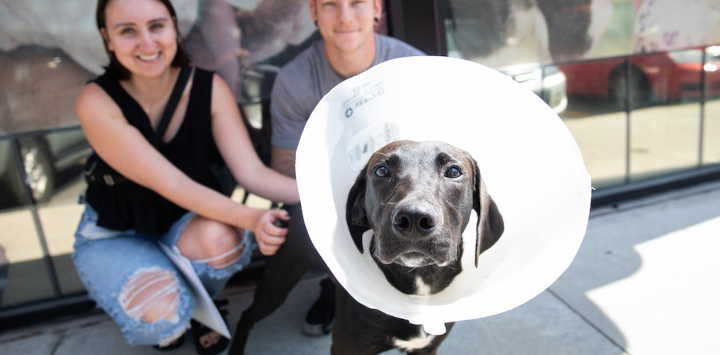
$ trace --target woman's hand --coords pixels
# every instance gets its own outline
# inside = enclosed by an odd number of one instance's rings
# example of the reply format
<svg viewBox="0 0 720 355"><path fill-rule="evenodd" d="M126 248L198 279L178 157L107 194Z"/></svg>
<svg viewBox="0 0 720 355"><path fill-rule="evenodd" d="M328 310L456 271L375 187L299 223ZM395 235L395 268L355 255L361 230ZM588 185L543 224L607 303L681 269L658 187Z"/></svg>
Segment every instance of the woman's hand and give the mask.
<svg viewBox="0 0 720 355"><path fill-rule="evenodd" d="M285 236L287 233L287 228L281 228L274 225L273 223L280 220L287 221L291 218L285 210L267 210L261 215L253 230L261 253L266 256L275 254L285 241Z"/></svg>

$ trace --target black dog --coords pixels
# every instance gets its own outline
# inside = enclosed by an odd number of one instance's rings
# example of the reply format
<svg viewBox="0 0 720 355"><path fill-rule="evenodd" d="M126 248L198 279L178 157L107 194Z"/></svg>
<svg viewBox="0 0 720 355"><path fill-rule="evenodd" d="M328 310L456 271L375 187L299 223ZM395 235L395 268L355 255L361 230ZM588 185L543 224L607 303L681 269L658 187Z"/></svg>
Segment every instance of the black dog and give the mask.
<svg viewBox="0 0 720 355"><path fill-rule="evenodd" d="M371 228L374 232L369 252L390 283L404 294L430 295L444 290L462 270L460 260L463 252L462 233L468 223L472 209L479 215L477 230L476 266L479 255L495 244L504 231L503 219L495 203L488 195L477 164L469 154L449 144L438 142L397 141L387 145L375 153L359 175L348 196L346 218L350 233L359 251L363 253L362 234ZM438 348L449 332L453 324L446 324L447 332L441 336L426 335L422 327L368 308L355 301L344 288L338 287L332 349L332 355L371 355L395 348L414 354L437 354Z"/></svg>
<svg viewBox="0 0 720 355"><path fill-rule="evenodd" d="M481 217L478 226L478 255L492 246L503 232L503 220L494 202L487 194L476 163L468 154L447 144L434 142L422 143L404 141L389 144L374 155L351 190L347 211L348 225L357 248L362 252L361 235L372 226L377 226L372 253L376 252L379 246L383 256L377 259L387 261L394 254L400 253L394 264L378 264L393 285L406 294L432 294L444 289L461 270L459 261L463 251L460 237L467 224L471 210L475 209ZM265 275L256 289L253 303L243 314L236 328L229 354L242 355L250 331L256 323L276 310L309 268L324 270L327 268L307 236L300 206L296 205L287 208L291 215L289 234L285 243L275 255L266 258ZM433 354L447 334L439 337L425 336L420 327L362 306L340 287L337 292L337 306L335 323L333 327L333 354L375 354L397 346L414 354ZM401 239L385 238L378 244L383 222L386 227L393 225L391 221L383 220L383 211L390 212L388 205L378 207L379 203L396 203L425 193L437 197L430 207L438 216L432 221L425 219L422 226L431 233L425 237L418 237L419 242L414 244L425 246L414 254L402 253L403 245L408 245L406 237L414 239L416 226L409 226L413 214L407 215L407 234ZM368 169L380 161L387 161L386 168L389 175L385 185L377 185L381 177L376 175L377 169ZM433 246L431 240L440 235L452 242L440 241L438 249L433 251L422 251ZM411 176L410 171L430 172L430 167L439 172L431 176ZM420 338L428 345L422 350L410 340ZM446 324L448 333L453 324ZM417 267L407 267L417 262ZM438 262L432 261L434 255Z"/></svg>

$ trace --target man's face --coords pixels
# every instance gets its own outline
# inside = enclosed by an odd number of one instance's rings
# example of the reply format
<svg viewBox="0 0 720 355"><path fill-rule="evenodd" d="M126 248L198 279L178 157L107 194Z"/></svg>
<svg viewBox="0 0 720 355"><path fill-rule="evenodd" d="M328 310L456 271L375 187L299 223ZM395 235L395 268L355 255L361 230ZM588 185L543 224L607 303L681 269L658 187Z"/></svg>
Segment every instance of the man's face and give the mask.
<svg viewBox="0 0 720 355"><path fill-rule="evenodd" d="M313 21L317 21L318 28L325 41L333 48L343 53L352 53L362 48L373 35L374 18L380 18L382 10L381 5L381 0L311 0L311 9Z"/></svg>

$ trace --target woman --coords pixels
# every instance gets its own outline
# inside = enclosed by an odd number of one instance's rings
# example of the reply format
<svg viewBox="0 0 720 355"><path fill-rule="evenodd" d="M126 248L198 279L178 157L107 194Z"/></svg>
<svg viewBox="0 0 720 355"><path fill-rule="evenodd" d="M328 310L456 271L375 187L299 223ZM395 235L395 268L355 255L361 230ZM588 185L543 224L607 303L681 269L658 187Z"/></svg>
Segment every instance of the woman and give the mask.
<svg viewBox="0 0 720 355"><path fill-rule="evenodd" d="M121 327L129 344L157 344L163 349L179 343L190 322L195 301L183 279L159 247L158 241L174 248L190 260L210 295L216 296L233 273L240 270L249 261L250 253L243 229L254 231L261 253L271 256L283 243L286 230L273 226L274 222L290 218L281 210L260 211L237 203L212 189L218 185L206 167L215 146L237 181L249 191L272 200L291 204L299 201L295 181L272 171L262 164L251 145L235 101L229 89L218 76L197 68L180 70L190 62L179 45L175 12L168 0L99 0L96 18L111 61L106 73L83 89L76 102L77 114L86 137L100 159L114 171L90 182L87 193L87 206L78 229L73 257L77 270L91 296ZM197 350L203 354L214 354L223 350L228 340L193 322ZM180 99L163 136L153 139L176 82ZM193 71L183 87L181 73Z"/></svg>

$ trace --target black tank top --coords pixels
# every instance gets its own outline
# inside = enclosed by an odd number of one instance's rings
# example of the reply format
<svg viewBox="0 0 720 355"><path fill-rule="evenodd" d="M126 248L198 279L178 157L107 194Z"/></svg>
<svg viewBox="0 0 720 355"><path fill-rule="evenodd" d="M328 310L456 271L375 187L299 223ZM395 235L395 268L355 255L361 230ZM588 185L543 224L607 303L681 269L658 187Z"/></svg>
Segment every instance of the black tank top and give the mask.
<svg viewBox="0 0 720 355"><path fill-rule="evenodd" d="M192 179L219 192L221 186L209 169L209 162L218 157L217 149L211 132L211 101L213 73L196 67L193 79L187 110L181 126L170 142L160 142L157 150L174 165ZM110 186L103 184L89 184L87 191L87 203L97 211L99 217L96 225L115 230L125 230L134 229L136 233L150 235L161 235L167 232L171 225L187 211L154 192L131 181L127 181ZM106 73L93 81L104 89L120 108L129 124L137 128L148 141L152 142L155 133L144 110L122 87L115 78Z"/></svg>

